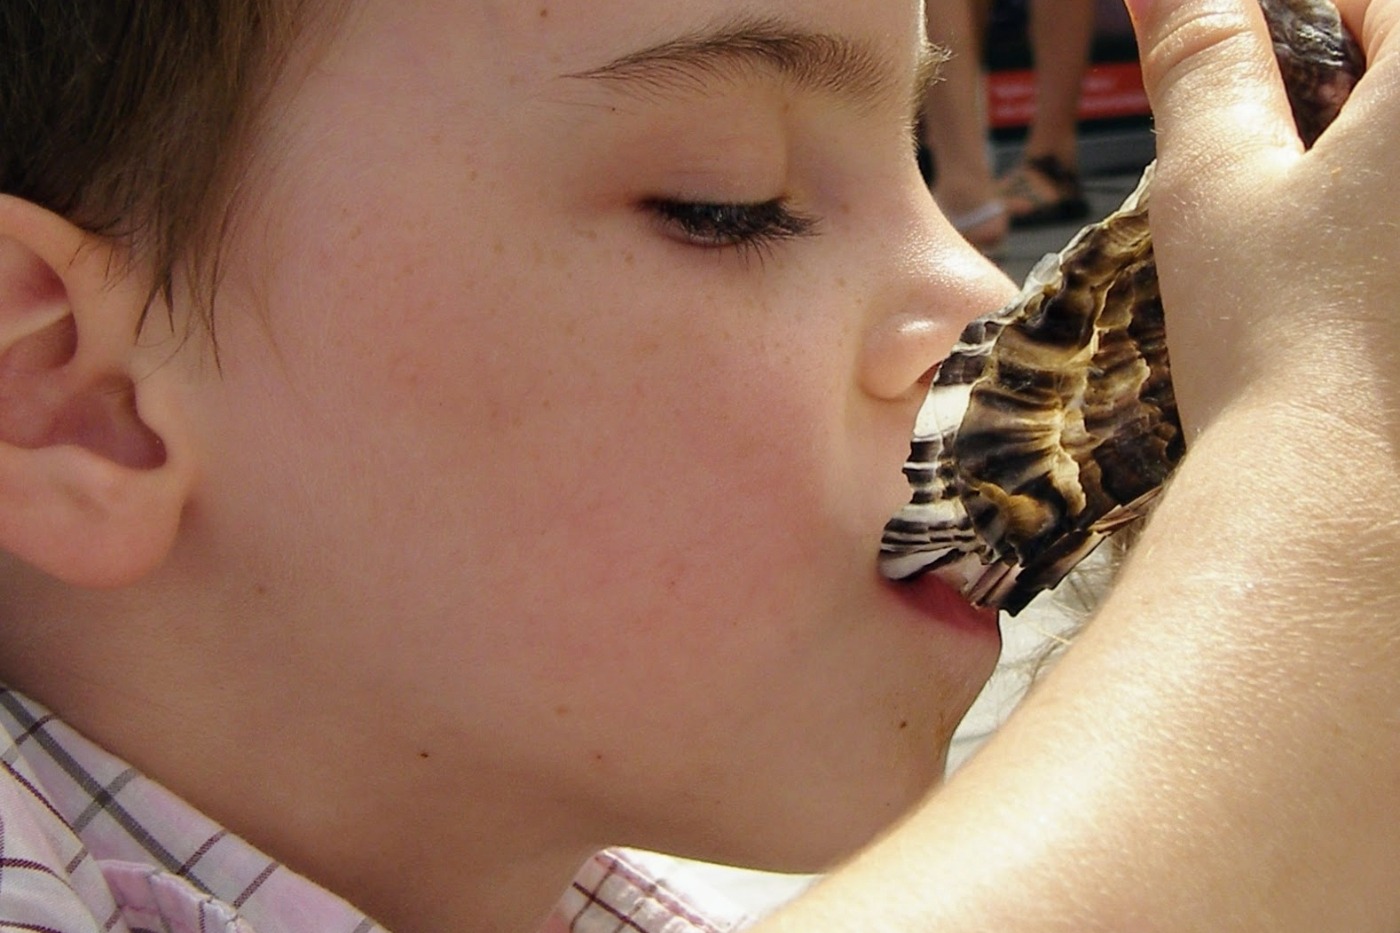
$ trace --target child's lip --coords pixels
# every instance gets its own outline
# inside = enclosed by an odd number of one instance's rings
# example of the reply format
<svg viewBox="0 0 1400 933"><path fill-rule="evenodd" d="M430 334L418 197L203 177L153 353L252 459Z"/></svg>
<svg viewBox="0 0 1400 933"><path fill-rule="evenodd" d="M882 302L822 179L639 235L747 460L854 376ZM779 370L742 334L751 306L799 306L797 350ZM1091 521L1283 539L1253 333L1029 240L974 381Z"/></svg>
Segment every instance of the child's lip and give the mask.
<svg viewBox="0 0 1400 933"><path fill-rule="evenodd" d="M889 583L906 603L916 608L922 616L958 629L1000 637L998 609L973 606L956 586L944 579L935 571L922 574L914 578Z"/></svg>

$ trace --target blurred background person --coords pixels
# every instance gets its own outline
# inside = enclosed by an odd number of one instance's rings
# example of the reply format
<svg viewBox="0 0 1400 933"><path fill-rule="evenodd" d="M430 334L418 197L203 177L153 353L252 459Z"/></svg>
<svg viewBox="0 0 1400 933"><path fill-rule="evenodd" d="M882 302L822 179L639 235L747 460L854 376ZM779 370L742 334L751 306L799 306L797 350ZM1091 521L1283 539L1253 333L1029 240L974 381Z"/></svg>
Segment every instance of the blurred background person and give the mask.
<svg viewBox="0 0 1400 933"><path fill-rule="evenodd" d="M1020 163L1001 179L998 187L1012 227L1027 227L1082 219L1090 212L1078 174L1077 125L1082 82L1088 68L1095 21L1094 0L1030 0L1028 29L1036 82L1036 104Z"/></svg>
<svg viewBox="0 0 1400 933"><path fill-rule="evenodd" d="M1081 84L1088 67L1095 20L1095 0L1030 0L1028 32L1036 79L1036 103L1021 159L1002 179L996 179L989 143L982 41L990 5L986 0L927 0L926 26L930 41L952 52L939 80L926 91L921 114L920 140L931 158L932 194L955 228L984 253L995 256L1001 248L1009 229L1080 220L1090 212L1079 177L1077 130Z"/></svg>
<svg viewBox="0 0 1400 933"><path fill-rule="evenodd" d="M920 140L931 158L932 194L955 228L983 253L996 254L1008 232L1007 210L1000 196L988 148L987 115L982 49L985 3L980 0L928 0L926 11L927 36L933 44L951 52L941 71L942 78L927 89L920 116Z"/></svg>

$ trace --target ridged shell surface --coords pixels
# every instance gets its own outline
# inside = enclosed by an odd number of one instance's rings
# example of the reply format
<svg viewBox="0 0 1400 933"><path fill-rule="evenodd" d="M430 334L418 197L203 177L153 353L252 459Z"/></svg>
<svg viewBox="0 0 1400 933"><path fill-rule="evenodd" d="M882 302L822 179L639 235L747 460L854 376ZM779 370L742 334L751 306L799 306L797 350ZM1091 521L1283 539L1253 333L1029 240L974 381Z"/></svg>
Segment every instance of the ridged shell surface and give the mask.
<svg viewBox="0 0 1400 933"><path fill-rule="evenodd" d="M940 364L916 422L906 471L913 499L886 525L879 558L883 574L897 580L936 570L956 583L973 604L1019 612L1036 594L1055 585L1107 536L1143 515L1185 452L1171 379L1164 318L1148 221L1153 168L1149 166L1136 189L1116 212L1080 231L1060 253L1047 255L1033 269L1019 295L1004 307L969 323L947 359ZM1360 50L1326 0L1260 0L1301 138L1309 146L1335 116L1364 68Z"/></svg>

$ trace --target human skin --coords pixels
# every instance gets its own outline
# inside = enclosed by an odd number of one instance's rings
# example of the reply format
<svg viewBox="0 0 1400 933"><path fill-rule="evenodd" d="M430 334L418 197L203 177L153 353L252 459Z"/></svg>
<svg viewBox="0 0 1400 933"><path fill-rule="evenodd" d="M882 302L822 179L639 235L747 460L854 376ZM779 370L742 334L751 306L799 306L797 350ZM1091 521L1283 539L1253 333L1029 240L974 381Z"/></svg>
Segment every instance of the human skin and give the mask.
<svg viewBox="0 0 1400 933"><path fill-rule="evenodd" d="M1037 0L1031 4L1029 31L1033 52L1036 87L1035 111L1024 147L1024 157L1029 158L1047 155L1055 156L1062 165L1074 169L1078 164L1077 129L1082 80L1089 64L1096 9L1093 0L1056 1Z"/></svg>
<svg viewBox="0 0 1400 933"><path fill-rule="evenodd" d="M1391 931L1400 926L1395 867L1400 861L1400 647L1394 611L1400 568L1400 513L1394 296L1400 287L1394 262L1397 154L1388 128L1396 125L1400 3L1345 0L1337 5L1366 50L1368 71L1333 126L1306 155L1292 125L1257 6L1232 0L1145 0L1131 3L1159 140L1152 222L1178 398L1190 442L1188 453L1111 594L1067 656L986 748L899 830L761 930L964 931Z"/></svg>
<svg viewBox="0 0 1400 933"><path fill-rule="evenodd" d="M364 5L321 57L295 62L231 236L219 306L220 375L205 345L166 338L159 307L139 343L130 341L146 284L120 253L32 207L1 199L0 544L37 568L6 561L0 673L230 826L402 930L531 929L586 848L605 841L649 843L772 863L816 863L850 850L921 795L937 770L947 730L991 661L992 638L918 614L873 579L879 525L906 493L898 472L924 366L941 355L961 319L1006 288L930 211L893 103L850 108L755 74L683 101L560 78L736 13L731 3L459 9L383 2ZM1291 134L1256 16L1239 0L1136 4L1163 153L1154 206L1179 393L1193 448L1112 597L1062 664L970 767L768 930L1395 930L1400 647L1392 632L1400 537L1393 368L1396 265L1371 259L1393 241L1398 150L1375 126L1394 126L1399 2L1348 0L1344 8L1370 51L1370 72L1337 125L1306 157ZM685 244L641 207L681 183L688 198L795 198L822 231L747 258ZM901 4L772 3L761 12L871 43L910 80L921 11Z"/></svg>
<svg viewBox="0 0 1400 933"><path fill-rule="evenodd" d="M989 155L985 94L982 72L980 32L971 0L937 0L927 7L926 26L930 41L952 53L942 70L943 79L929 87L923 101L924 139L933 155L936 170L934 192L938 202L953 218L971 213L996 197L995 178ZM999 220L996 224L977 225L994 228L1004 234L1005 223Z"/></svg>
<svg viewBox="0 0 1400 933"><path fill-rule="evenodd" d="M59 544L17 521L3 544L41 569L7 566L2 675L232 829L400 930L532 928L592 849L623 842L748 864L811 871L850 853L924 796L941 775L949 735L990 671L998 649L994 628L931 618L875 573L879 529L908 493L899 469L926 374L971 315L997 305L1010 286L935 213L909 146L923 13L916 3L703 0L680 5L621 0L522 4L367 0L294 58L257 138L220 269L217 367L204 334L180 343L158 307L133 345L142 269L121 264L120 249L11 203L3 216L19 270L49 263L62 286L49 301L17 304L27 315L6 339L44 366L13 369L17 392L97 396L105 373L129 379L131 407L47 420L19 446L73 526ZM595 74L610 62L669 41L761 20L768 31L831 35L868 58L868 81L813 88L768 66L689 73L680 84ZM725 204L781 200L812 224L809 233L743 249L695 241L654 199ZM80 503L42 451L89 481ZM105 506L139 486L150 508ZM77 343L71 362L31 349Z"/></svg>

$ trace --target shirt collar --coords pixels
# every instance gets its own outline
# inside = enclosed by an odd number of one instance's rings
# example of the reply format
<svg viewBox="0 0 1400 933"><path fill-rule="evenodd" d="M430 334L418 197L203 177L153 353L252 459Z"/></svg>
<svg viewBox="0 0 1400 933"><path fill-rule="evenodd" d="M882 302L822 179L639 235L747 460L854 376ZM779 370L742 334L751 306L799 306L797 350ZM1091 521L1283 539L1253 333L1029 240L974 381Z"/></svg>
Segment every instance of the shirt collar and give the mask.
<svg viewBox="0 0 1400 933"><path fill-rule="evenodd" d="M132 767L83 737L40 705L14 691L0 688L0 819L4 828L0 891L14 891L14 853L23 852L29 880L55 878L69 896L108 929L224 930L230 933L385 933L382 927L343 900L271 859ZM731 933L749 920L714 894L692 895L675 890L644 859L622 849L601 853L586 863L554 912L550 929L581 933Z"/></svg>

